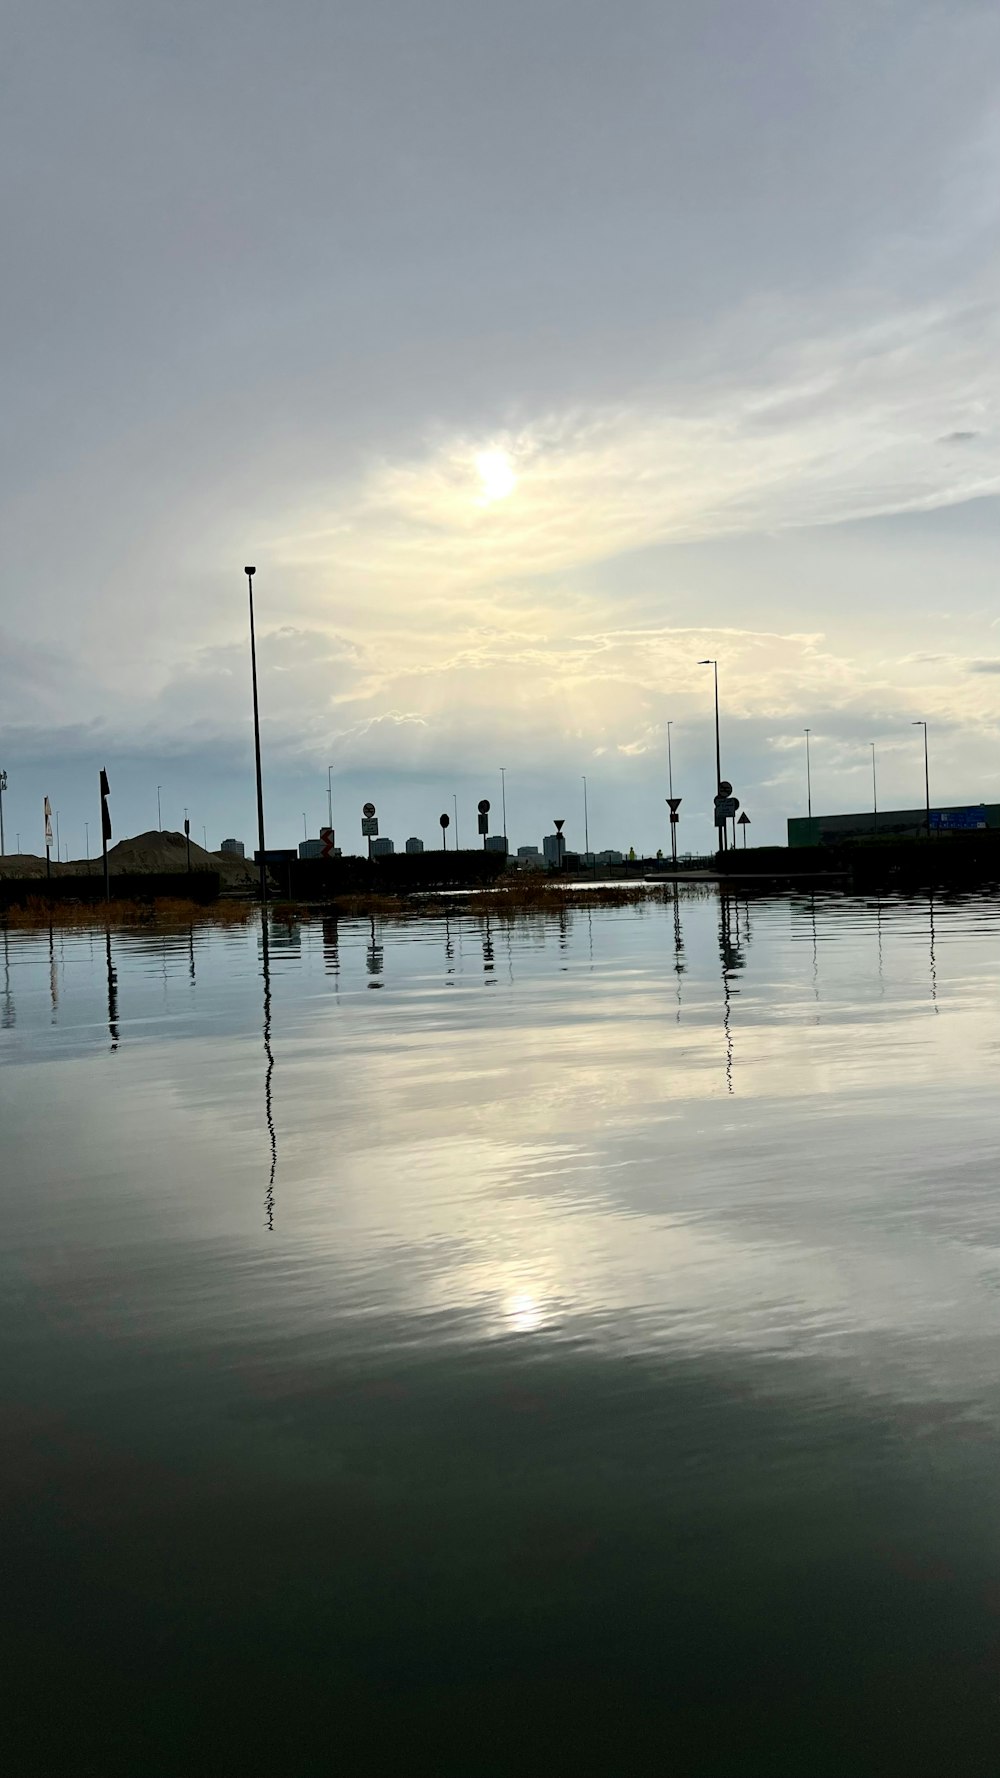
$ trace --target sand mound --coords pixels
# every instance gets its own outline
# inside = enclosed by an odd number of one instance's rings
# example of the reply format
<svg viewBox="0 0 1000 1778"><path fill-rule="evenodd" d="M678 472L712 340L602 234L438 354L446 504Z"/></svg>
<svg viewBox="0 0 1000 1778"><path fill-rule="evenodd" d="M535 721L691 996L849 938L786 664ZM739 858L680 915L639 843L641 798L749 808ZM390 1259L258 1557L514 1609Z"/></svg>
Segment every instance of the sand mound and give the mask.
<svg viewBox="0 0 1000 1778"><path fill-rule="evenodd" d="M153 830L121 841L108 850L109 871L112 875L185 872L187 868L187 843L183 833ZM209 852L192 840L190 846L191 869L210 869L219 872L224 888L256 884L257 872L252 861ZM44 877L46 873L46 857L27 854L9 854L0 859L0 874L18 877ZM88 861L83 859L58 864L52 860L52 876L101 873L102 857L98 854Z"/></svg>

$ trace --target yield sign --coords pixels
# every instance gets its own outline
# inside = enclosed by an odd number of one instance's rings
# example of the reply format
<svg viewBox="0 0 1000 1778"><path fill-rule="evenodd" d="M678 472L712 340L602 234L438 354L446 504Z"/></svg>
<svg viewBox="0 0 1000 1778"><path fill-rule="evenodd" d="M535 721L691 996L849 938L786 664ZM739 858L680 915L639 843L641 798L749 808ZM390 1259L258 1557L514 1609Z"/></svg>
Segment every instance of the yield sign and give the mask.
<svg viewBox="0 0 1000 1778"><path fill-rule="evenodd" d="M666 800L671 811L676 812L681 804L682 798L680 797L669 797L664 800Z"/></svg>

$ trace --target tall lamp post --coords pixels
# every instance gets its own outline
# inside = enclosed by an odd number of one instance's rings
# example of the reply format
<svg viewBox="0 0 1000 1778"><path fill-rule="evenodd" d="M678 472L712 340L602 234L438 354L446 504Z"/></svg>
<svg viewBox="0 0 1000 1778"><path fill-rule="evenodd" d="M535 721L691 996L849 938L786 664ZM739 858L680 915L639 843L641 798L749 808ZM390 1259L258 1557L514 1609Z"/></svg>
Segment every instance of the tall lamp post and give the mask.
<svg viewBox="0 0 1000 1778"><path fill-rule="evenodd" d="M807 792L807 813L810 820L812 816L811 803L811 776L810 753L810 735L811 731L808 727L804 729L806 744Z"/></svg>
<svg viewBox="0 0 1000 1778"><path fill-rule="evenodd" d="M928 744L928 726L926 720L916 719L911 726L919 726L923 727L925 776L926 835L929 839L931 831L930 810L929 781Z"/></svg>
<svg viewBox="0 0 1000 1778"><path fill-rule="evenodd" d="M582 774L584 805L585 835L585 855L589 861L590 854L589 839L588 798L587 776Z"/></svg>
<svg viewBox="0 0 1000 1778"><path fill-rule="evenodd" d="M161 786L157 785L158 830L158 831L162 832L161 800Z"/></svg>
<svg viewBox="0 0 1000 1778"><path fill-rule="evenodd" d="M872 757L873 806L874 826L874 834L878 835L878 814L877 791L876 758L876 745L873 740L870 744Z"/></svg>
<svg viewBox="0 0 1000 1778"><path fill-rule="evenodd" d="M667 730L668 758L668 781L669 797L671 849L672 866L676 871L677 861L677 824L674 818L676 812L674 806L673 796L672 763L672 741L671 732L673 719L669 719L666 724Z"/></svg>
<svg viewBox="0 0 1000 1778"><path fill-rule="evenodd" d="M332 764L328 766L328 826L332 829L333 825L332 810Z"/></svg>
<svg viewBox="0 0 1000 1778"><path fill-rule="evenodd" d="M721 794L720 787L722 782L719 713L718 678L718 664L716 659L704 659L697 664L713 665L714 680L715 741L716 745L716 772L717 794ZM721 849L726 850L726 832L724 824L719 831L721 840Z"/></svg>
<svg viewBox="0 0 1000 1778"><path fill-rule="evenodd" d="M3 796L8 784L7 774L5 770L0 770L0 856L5 856L5 850L3 818Z"/></svg>
<svg viewBox="0 0 1000 1778"><path fill-rule="evenodd" d="M455 819L455 850L457 851L460 845L459 838L458 809L457 811L457 793L453 793L453 800Z"/></svg>
<svg viewBox="0 0 1000 1778"><path fill-rule="evenodd" d="M505 767L501 767L500 771L502 787L502 809L503 831L505 846L505 855L509 855L509 844L507 836L507 824L505 790Z"/></svg>
<svg viewBox="0 0 1000 1778"><path fill-rule="evenodd" d="M262 906L267 902L267 876L265 852L264 818L261 763L259 714L252 579L256 571L254 566L248 566L244 569L248 583L254 730L258 825L258 845L260 861L260 885Z"/></svg>

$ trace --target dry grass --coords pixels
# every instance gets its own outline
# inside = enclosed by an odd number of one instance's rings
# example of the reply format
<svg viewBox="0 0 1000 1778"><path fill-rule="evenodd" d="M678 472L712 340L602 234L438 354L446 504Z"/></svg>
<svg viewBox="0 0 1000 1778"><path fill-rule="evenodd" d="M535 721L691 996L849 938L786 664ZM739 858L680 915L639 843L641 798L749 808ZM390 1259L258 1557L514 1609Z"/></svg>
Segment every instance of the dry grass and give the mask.
<svg viewBox="0 0 1000 1778"><path fill-rule="evenodd" d="M119 928L188 926L194 921L216 924L238 925L247 923L258 911L252 901L220 901L206 905L179 898L160 898L144 902L128 899L94 903L50 902L43 897L31 897L23 904L0 911L0 920L12 929L89 928L109 926Z"/></svg>

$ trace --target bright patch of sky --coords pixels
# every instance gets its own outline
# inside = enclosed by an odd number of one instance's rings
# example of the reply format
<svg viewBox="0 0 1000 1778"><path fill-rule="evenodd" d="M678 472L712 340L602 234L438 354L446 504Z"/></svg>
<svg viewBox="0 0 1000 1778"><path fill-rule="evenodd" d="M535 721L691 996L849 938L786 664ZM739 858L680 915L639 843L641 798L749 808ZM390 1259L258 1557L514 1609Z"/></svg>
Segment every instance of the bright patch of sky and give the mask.
<svg viewBox="0 0 1000 1778"><path fill-rule="evenodd" d="M0 509L5 541L0 613L0 762L10 776L5 825L39 850L41 797L48 792L80 849L101 763L112 773L118 833L154 826L158 782L167 825L253 836L244 563L255 561L270 838L287 845L325 819L330 765L340 839L356 844L360 802L374 794L385 833L430 835L455 791L472 836L475 804L507 767L511 842L536 842L559 813L576 844L585 772L597 845L665 846L666 722L671 729L684 845L707 842L714 755L707 656L719 658L723 760L761 839L776 839L805 802L803 727L811 727L814 808L866 807L875 739L883 806L920 802L923 746L913 718L930 722L933 796L942 803L1000 799L1000 611L994 591L1000 524L998 254L1000 13L985 3L849 0L822 9L791 0L624 1L512 0L502 7L373 0L363 7L95 3L84 10L21 0L8 23L2 94L5 384Z"/></svg>

